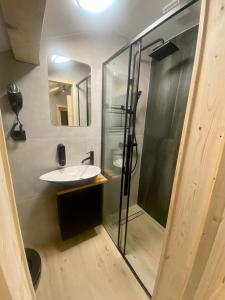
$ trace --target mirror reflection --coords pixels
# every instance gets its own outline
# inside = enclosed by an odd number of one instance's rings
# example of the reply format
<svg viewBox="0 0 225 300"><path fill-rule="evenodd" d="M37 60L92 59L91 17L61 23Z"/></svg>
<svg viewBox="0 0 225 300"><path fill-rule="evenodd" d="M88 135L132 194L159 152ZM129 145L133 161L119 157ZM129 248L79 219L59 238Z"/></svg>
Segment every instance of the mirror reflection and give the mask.
<svg viewBox="0 0 225 300"><path fill-rule="evenodd" d="M66 57L54 54L48 56L48 76L49 98L51 123L56 126L78 126L82 127L89 126L91 122L91 69L89 65L70 59Z"/></svg>

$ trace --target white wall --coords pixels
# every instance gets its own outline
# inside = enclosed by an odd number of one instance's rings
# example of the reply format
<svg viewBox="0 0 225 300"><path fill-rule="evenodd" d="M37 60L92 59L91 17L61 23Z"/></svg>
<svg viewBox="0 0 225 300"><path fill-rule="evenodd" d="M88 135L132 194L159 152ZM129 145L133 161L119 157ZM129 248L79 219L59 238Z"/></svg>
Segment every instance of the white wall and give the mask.
<svg viewBox="0 0 225 300"><path fill-rule="evenodd" d="M95 150L95 164L100 166L101 125L102 63L126 42L123 38L114 35L102 36L87 36L73 36L49 41L47 46L42 46L40 66L34 67L28 64L16 62L13 58L11 52L0 52L0 104L2 111L5 132L16 198L23 235L26 246L43 244L55 238L58 233L55 193L55 186L39 181L39 175L57 168L56 155L56 148L59 143L66 144L67 166L79 164L89 150ZM92 110L91 115L92 121L91 126L82 128L70 127L56 127L51 124L48 93L47 51L61 51L64 55L87 64L91 66L92 86ZM22 92L24 101L24 106L20 116L27 135L27 142L14 142L8 135L14 119L6 95L6 85L12 81L16 81Z"/></svg>

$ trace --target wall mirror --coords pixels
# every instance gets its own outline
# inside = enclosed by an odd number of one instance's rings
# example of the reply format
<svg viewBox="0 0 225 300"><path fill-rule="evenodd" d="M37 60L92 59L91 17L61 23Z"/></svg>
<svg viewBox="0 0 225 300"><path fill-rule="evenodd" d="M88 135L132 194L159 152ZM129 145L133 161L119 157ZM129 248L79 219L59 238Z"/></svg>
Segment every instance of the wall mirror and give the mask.
<svg viewBox="0 0 225 300"><path fill-rule="evenodd" d="M50 111L51 123L56 126L73 126L82 127L89 126L91 122L91 69L89 65L68 58L63 56L55 55L48 55L48 77L49 97Z"/></svg>

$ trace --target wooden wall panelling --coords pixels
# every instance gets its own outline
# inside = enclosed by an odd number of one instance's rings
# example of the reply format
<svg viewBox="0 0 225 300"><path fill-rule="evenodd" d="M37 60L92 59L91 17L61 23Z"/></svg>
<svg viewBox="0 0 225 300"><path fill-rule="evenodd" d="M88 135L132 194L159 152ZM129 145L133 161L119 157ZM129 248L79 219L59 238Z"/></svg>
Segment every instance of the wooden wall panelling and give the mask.
<svg viewBox="0 0 225 300"><path fill-rule="evenodd" d="M0 3L10 42L15 58L20 61L35 64L39 64L39 57L42 28L46 3L46 0L5 0L0 0Z"/></svg>
<svg viewBox="0 0 225 300"><path fill-rule="evenodd" d="M7 153L3 130L1 115L0 113L0 298L6 300L17 300L21 299L26 300L34 300L36 299L28 267L24 249L16 207L14 194Z"/></svg>
<svg viewBox="0 0 225 300"><path fill-rule="evenodd" d="M167 299L178 300L200 300L216 299L215 293L221 297L223 292L224 268L223 257L225 260L222 236L223 230L224 196L223 188L224 184L221 180L224 164L225 114L225 41L224 35L225 21L225 0L203 0L202 4L197 49L184 128L177 167L171 202L171 206L166 233L166 238L155 290L153 296L153 300L163 300ZM206 234L208 239L203 240ZM222 298L225 299L225 293Z"/></svg>
<svg viewBox="0 0 225 300"><path fill-rule="evenodd" d="M225 283L225 187L224 183L225 177L225 148L224 150L215 186L212 197L212 201L210 206L204 231L202 237L197 258L193 270L197 274L200 274L199 270L202 270L201 276L196 279L197 276L192 276L189 284L186 290L186 299L190 299L193 294L193 300L202 299L219 299L223 292L223 299L225 299L225 289L224 291Z"/></svg>
<svg viewBox="0 0 225 300"><path fill-rule="evenodd" d="M224 183L225 177L225 149L224 149L217 176L215 179L215 183L212 195L212 200L210 204L202 236L200 241L199 248L186 290L185 289L184 300L193 299L211 299L211 296L220 288L220 284L223 284L225 273L225 226L224 222L225 206L225 187ZM218 260L220 270L218 270ZM217 274L215 278L213 274Z"/></svg>

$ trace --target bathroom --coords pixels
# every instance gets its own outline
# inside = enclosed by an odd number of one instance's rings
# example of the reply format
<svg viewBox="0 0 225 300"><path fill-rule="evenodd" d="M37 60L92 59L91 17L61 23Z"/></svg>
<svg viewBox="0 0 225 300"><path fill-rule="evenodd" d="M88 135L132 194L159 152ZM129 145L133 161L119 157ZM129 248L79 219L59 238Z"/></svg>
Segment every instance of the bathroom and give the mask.
<svg viewBox="0 0 225 300"><path fill-rule="evenodd" d="M221 238L223 231L223 180L224 114L222 99L225 95L222 80L225 68L225 41L221 34L225 20L223 0L175 0L171 1L129 0L63 0L31 1L23 0L19 8L13 0L0 0L0 103L1 119L1 199L10 199L0 206L1 214L2 241L1 258L0 279L7 283L6 292L0 287L4 299L26 299L49 300L73 299L114 300L224 299L223 253L214 249L223 249ZM212 48L216 41L219 46Z"/></svg>

